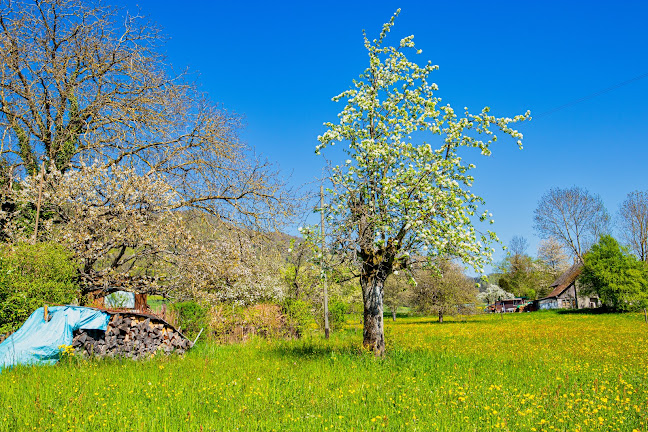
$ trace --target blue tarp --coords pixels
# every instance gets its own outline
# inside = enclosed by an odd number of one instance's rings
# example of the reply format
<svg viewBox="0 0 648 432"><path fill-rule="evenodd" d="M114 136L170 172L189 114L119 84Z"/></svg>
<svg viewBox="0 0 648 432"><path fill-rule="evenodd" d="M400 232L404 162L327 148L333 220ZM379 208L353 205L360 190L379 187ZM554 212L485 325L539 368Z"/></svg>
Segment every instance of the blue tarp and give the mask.
<svg viewBox="0 0 648 432"><path fill-rule="evenodd" d="M40 308L33 312L20 329L6 339L0 346L0 370L6 367L10 367L19 364L54 364L60 359L60 345L72 345L73 331L81 329L91 329L106 330L111 316L103 311L77 306L56 306L48 308L49 321L44 320L44 309Z"/></svg>

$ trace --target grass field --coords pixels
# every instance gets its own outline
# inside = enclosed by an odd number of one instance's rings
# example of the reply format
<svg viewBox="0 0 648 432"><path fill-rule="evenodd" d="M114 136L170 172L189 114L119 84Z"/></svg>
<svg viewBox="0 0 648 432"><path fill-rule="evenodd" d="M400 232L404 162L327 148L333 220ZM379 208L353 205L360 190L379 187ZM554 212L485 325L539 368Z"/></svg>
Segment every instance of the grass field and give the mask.
<svg viewBox="0 0 648 432"><path fill-rule="evenodd" d="M73 359L52 367L20 367L0 373L0 431L36 430L41 431L85 430L89 431L352 430L472 431L493 430L528 431L646 431L648 418L648 326L640 315L599 315L540 313L477 316L452 320L440 325L432 319L408 318L387 322L388 356L379 360L360 350L361 330L353 326L325 341L318 335L296 341L274 341L254 340L242 345L216 346L205 342L184 357L156 358L142 362L124 361L80 362Z"/></svg>

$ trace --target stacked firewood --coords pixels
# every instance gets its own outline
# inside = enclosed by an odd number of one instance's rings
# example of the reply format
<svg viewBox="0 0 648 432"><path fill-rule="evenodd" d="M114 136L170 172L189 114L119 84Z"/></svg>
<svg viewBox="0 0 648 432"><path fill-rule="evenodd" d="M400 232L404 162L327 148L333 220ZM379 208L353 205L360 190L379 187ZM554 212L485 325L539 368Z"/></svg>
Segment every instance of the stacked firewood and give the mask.
<svg viewBox="0 0 648 432"><path fill-rule="evenodd" d="M154 317L131 313L118 313L113 315L106 331L94 330L82 330L75 332L72 345L75 350L86 356L94 356L129 357L135 359L149 357L158 352L168 354L172 352L182 354L192 346L192 342L185 337L181 333L164 321Z"/></svg>

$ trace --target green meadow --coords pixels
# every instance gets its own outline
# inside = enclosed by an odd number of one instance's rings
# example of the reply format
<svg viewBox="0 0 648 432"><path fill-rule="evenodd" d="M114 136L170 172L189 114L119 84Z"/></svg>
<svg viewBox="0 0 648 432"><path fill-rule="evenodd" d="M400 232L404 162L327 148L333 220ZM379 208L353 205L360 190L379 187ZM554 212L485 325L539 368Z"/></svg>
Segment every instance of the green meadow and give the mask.
<svg viewBox="0 0 648 432"><path fill-rule="evenodd" d="M19 367L0 373L0 431L198 431L253 430L457 431L507 430L512 431L647 431L648 400L648 325L641 314L565 314L541 312L536 313L459 317L439 325L433 318L399 318L396 322L386 321L387 356L379 359L361 350L361 329L357 323L333 335L327 342L317 332L300 340L272 340L256 339L238 345L217 345L205 339L185 356L158 357L138 362L127 360L85 361L71 357L52 367Z"/></svg>

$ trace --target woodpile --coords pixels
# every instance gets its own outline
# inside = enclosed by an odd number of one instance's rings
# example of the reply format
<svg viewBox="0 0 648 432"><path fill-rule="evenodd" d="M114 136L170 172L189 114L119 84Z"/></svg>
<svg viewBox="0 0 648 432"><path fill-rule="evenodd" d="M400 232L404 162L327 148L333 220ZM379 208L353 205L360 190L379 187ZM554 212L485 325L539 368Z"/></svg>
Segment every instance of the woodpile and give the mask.
<svg viewBox="0 0 648 432"><path fill-rule="evenodd" d="M106 357L127 357L135 359L149 357L154 354L160 352L167 354L174 353L182 354L192 346L192 342L172 326L160 318L150 315L127 312L120 312L113 314L106 331L94 330L80 330L75 332L72 345L75 350L85 356Z"/></svg>

